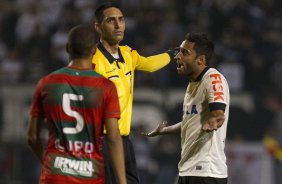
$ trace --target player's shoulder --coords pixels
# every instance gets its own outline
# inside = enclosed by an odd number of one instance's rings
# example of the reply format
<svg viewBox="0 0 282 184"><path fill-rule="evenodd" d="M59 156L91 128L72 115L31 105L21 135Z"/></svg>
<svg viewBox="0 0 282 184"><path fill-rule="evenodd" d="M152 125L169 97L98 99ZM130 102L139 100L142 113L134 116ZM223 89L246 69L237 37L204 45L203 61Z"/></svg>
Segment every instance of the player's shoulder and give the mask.
<svg viewBox="0 0 282 184"><path fill-rule="evenodd" d="M215 68L210 67L206 72L205 76L207 77L211 75L218 75L223 76L222 73Z"/></svg>
<svg viewBox="0 0 282 184"><path fill-rule="evenodd" d="M58 74L60 74L62 70L62 68L58 69L49 73L42 77L39 81L41 82L50 80L52 78Z"/></svg>
<svg viewBox="0 0 282 184"><path fill-rule="evenodd" d="M60 68L49 73L43 76L38 80L37 85L41 85L41 86L45 85L49 83L55 79L56 79L58 74L62 74L63 73L64 67L62 68Z"/></svg>
<svg viewBox="0 0 282 184"><path fill-rule="evenodd" d="M37 82L36 86L38 87L42 87L48 84L49 82L50 84L51 79L53 74L51 73L47 74L46 75L41 77Z"/></svg>
<svg viewBox="0 0 282 184"><path fill-rule="evenodd" d="M102 75L102 79L105 86L106 85L110 86L114 85L114 82L113 82L109 79L103 76Z"/></svg>
<svg viewBox="0 0 282 184"><path fill-rule="evenodd" d="M204 77L205 77L206 80L210 80L212 81L217 80L221 80L227 82L226 79L222 73L215 68L209 68L206 73Z"/></svg>
<svg viewBox="0 0 282 184"><path fill-rule="evenodd" d="M102 87L106 92L106 90L111 91L114 89L116 89L116 87L114 83L110 80L104 77L102 79L102 86L104 87Z"/></svg>
<svg viewBox="0 0 282 184"><path fill-rule="evenodd" d="M67 68L68 67L64 67L60 68L56 70L55 70L47 75L47 76L51 76L52 75L65 73L65 72Z"/></svg>

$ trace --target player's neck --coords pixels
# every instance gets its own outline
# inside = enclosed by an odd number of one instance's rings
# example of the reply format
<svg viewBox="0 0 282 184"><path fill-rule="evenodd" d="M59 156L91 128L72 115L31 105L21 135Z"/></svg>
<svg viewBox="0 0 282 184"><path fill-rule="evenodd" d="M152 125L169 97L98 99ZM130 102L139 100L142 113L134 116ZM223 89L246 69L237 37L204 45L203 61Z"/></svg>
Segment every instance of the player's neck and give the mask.
<svg viewBox="0 0 282 184"><path fill-rule="evenodd" d="M191 76L189 76L189 79L192 81L190 82L195 82L199 74L195 74Z"/></svg>
<svg viewBox="0 0 282 184"><path fill-rule="evenodd" d="M104 47L110 54L114 54L118 53L118 48L119 44L118 43L116 44L112 44L104 40L100 40L100 41Z"/></svg>
<svg viewBox="0 0 282 184"><path fill-rule="evenodd" d="M192 82L197 81L198 78L204 70L206 68L204 67L199 67L201 68L197 68L199 69L197 70L190 76L189 77Z"/></svg>
<svg viewBox="0 0 282 184"><path fill-rule="evenodd" d="M75 59L71 60L68 66L71 67L82 69L92 69L92 62L90 58L90 60L88 59Z"/></svg>

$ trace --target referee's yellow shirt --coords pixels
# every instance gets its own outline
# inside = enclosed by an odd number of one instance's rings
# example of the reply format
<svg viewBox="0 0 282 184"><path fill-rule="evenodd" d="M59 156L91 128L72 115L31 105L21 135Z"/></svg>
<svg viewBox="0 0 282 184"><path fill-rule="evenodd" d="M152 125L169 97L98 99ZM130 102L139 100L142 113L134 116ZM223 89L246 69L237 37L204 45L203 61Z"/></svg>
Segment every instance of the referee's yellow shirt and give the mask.
<svg viewBox="0 0 282 184"><path fill-rule="evenodd" d="M99 43L95 54L92 60L96 72L97 72L109 79L114 83L117 89L119 99L121 114L120 118L118 122L119 124L120 133L123 137L129 135L130 131L132 111L133 96L134 80L134 74L135 70L153 72L167 65L170 61L170 56L166 53L161 54L147 57L140 56L136 50L134 50L127 46L119 46L118 54L120 58L117 60L105 49L101 43Z"/></svg>

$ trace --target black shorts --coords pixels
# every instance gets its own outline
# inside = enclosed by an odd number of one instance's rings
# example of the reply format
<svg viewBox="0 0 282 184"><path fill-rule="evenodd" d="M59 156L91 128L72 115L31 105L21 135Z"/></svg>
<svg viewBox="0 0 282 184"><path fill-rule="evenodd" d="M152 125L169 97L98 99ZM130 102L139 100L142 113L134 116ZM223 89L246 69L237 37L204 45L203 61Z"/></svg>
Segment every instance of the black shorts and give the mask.
<svg viewBox="0 0 282 184"><path fill-rule="evenodd" d="M131 142L128 136L122 136L124 150L125 160L125 164L126 174L127 184L139 184L139 180L138 175L136 163L135 154L132 143ZM105 163L105 184L117 184L115 176L114 171L110 163L110 158L108 152L108 151L106 148L106 142L104 138L103 140L103 152Z"/></svg>
<svg viewBox="0 0 282 184"><path fill-rule="evenodd" d="M205 177L188 176L179 176L178 183L176 184L227 184L227 180L229 179L226 178L221 178Z"/></svg>

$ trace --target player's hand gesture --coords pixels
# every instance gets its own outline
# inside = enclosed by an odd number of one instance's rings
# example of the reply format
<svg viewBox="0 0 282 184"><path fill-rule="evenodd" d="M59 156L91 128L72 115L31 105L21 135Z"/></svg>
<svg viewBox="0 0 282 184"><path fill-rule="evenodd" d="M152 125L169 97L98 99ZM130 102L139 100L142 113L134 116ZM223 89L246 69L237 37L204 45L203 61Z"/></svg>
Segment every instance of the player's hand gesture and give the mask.
<svg viewBox="0 0 282 184"><path fill-rule="evenodd" d="M167 121L162 121L164 122L159 123L157 127L152 131L148 133L141 132L142 135L149 137L153 137L159 135L161 135L163 132L165 128L166 126L167 128Z"/></svg>

